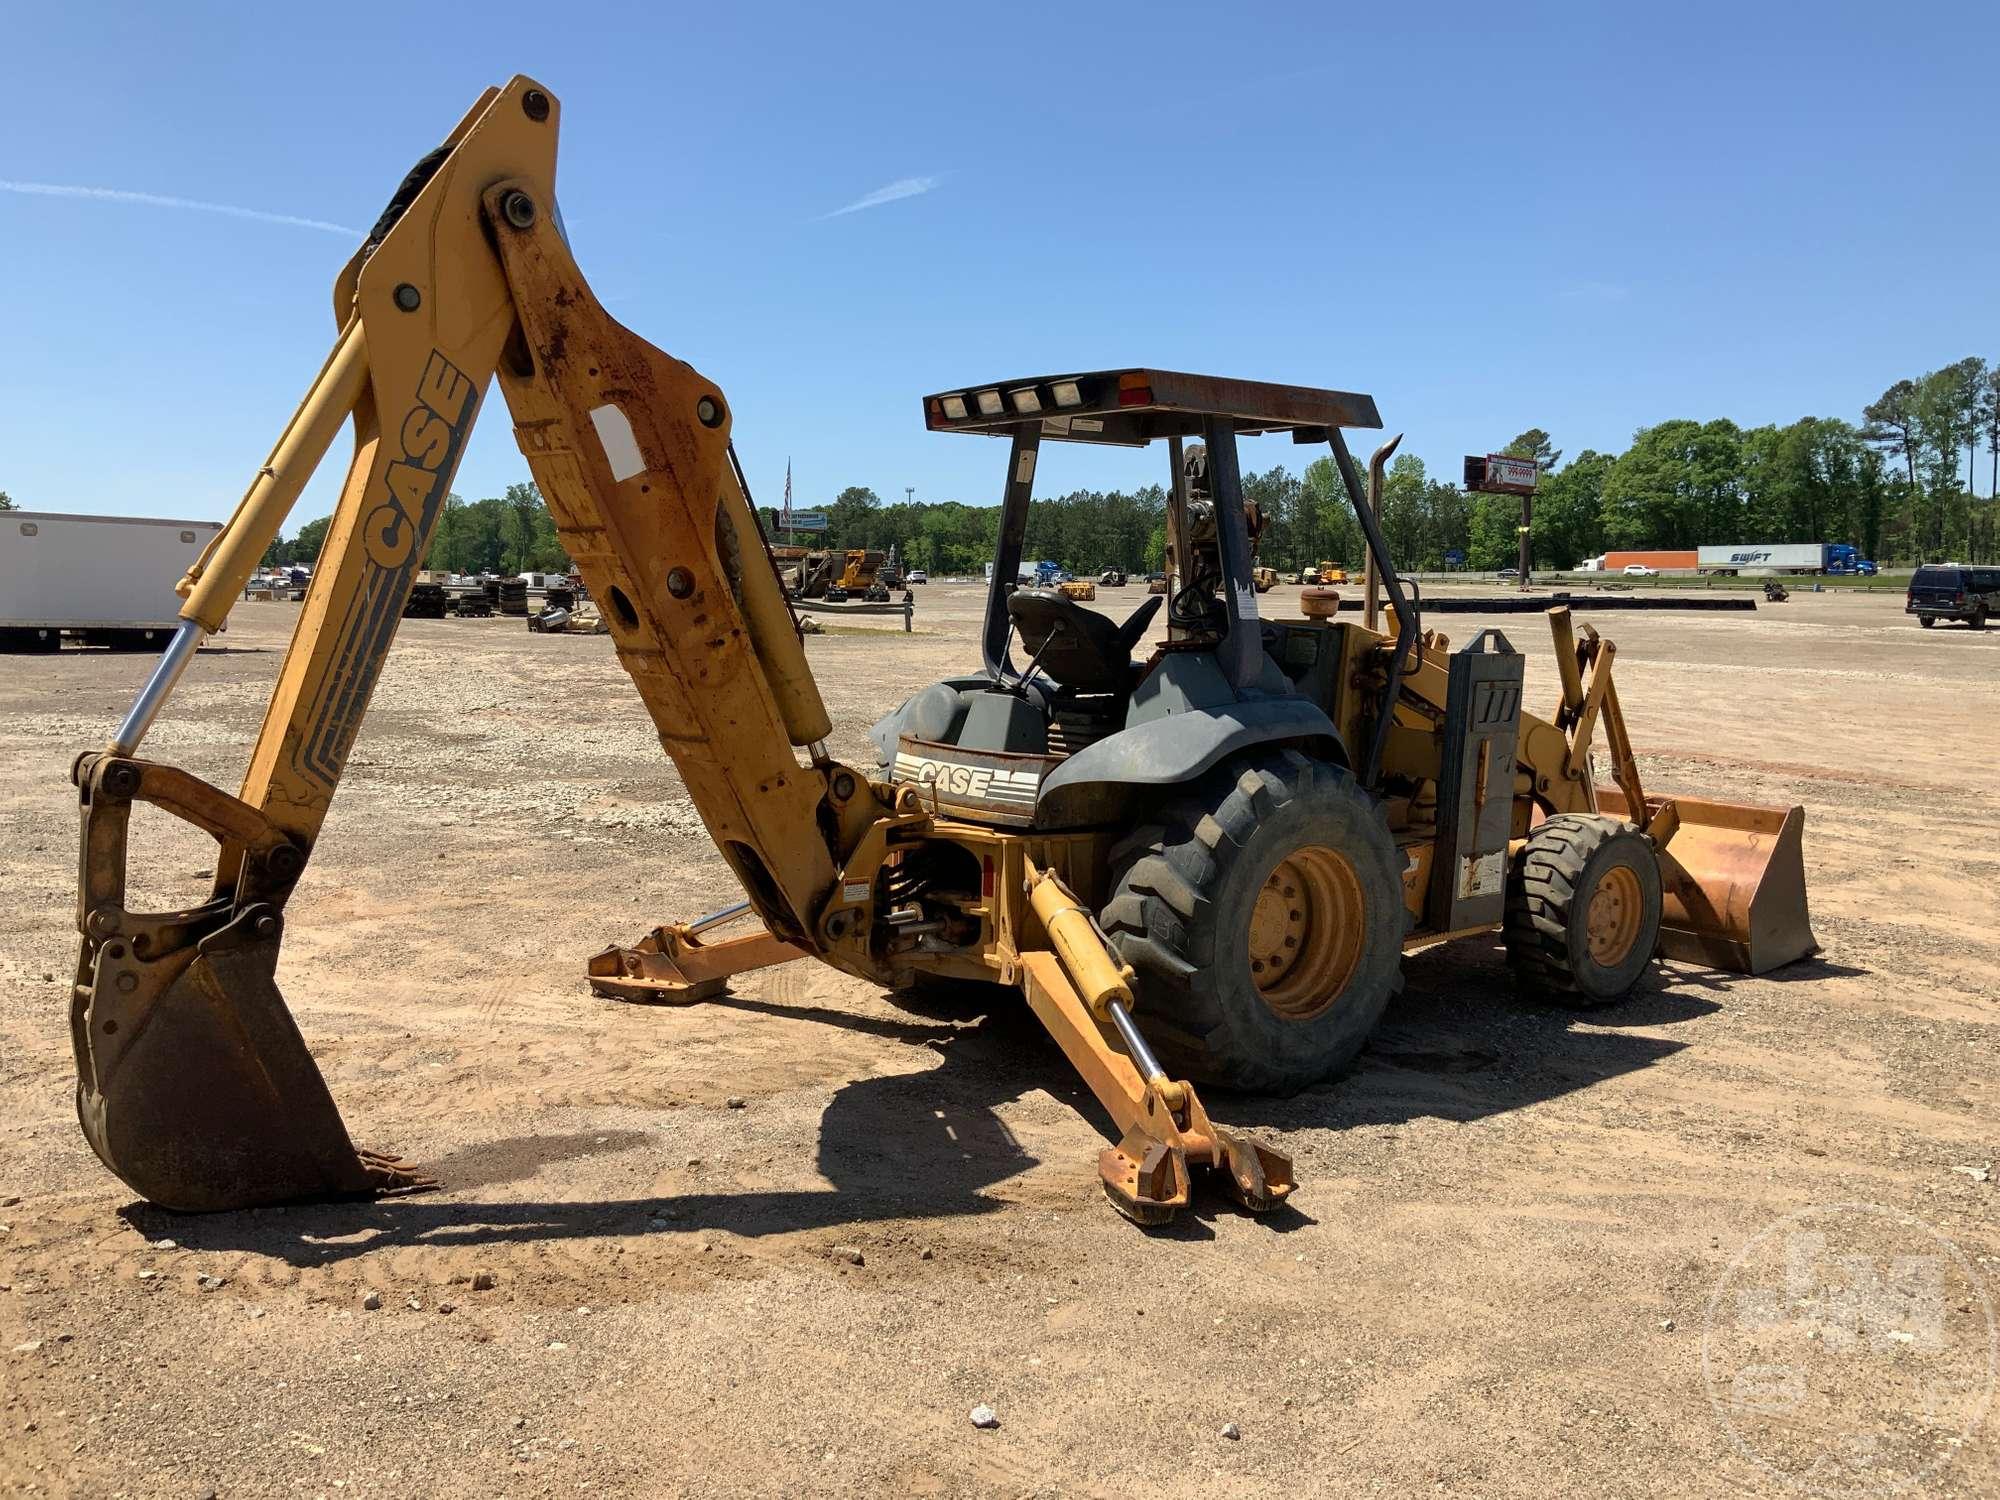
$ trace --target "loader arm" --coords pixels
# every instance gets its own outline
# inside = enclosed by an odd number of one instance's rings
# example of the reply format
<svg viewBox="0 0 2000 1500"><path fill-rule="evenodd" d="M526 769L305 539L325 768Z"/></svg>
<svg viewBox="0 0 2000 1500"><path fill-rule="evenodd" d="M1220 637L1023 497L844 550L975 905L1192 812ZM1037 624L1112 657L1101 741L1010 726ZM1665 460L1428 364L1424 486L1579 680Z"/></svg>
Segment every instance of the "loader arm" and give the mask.
<svg viewBox="0 0 2000 1500"><path fill-rule="evenodd" d="M83 939L72 1006L82 1125L101 1159L136 1189L162 1206L202 1209L421 1185L392 1161L356 1151L274 982L284 903L307 864L492 376L498 371L520 446L693 804L771 933L855 972L870 973L865 933L837 897L845 861L885 813L864 779L825 756L826 715L732 456L729 405L717 385L615 323L590 291L562 235L554 191L558 104L530 78L486 92L439 149L419 163L335 285L336 341L321 373L225 529L183 581L182 626L111 745L74 768L83 803L79 914ZM319 563L237 798L134 754L201 639L219 628L315 467L351 417L355 445ZM124 909L125 826L134 802L153 803L207 830L222 845L211 900L187 912L148 914Z"/></svg>

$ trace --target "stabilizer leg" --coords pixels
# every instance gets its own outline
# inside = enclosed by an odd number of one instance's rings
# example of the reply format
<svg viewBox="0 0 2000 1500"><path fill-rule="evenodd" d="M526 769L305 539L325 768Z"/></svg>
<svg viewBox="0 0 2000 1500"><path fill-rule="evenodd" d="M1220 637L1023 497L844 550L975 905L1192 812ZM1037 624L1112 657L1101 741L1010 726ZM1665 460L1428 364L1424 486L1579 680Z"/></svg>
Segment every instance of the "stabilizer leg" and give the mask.
<svg viewBox="0 0 2000 1500"><path fill-rule="evenodd" d="M1145 1077L1131 1055L1114 1048L1084 1003L1055 954L1039 950L1022 955L1022 983L1030 1005L1121 1130L1120 1144L1099 1154L1099 1172L1106 1194L1123 1215L1142 1225L1163 1224L1190 1201L1191 1169L1206 1168L1221 1175L1222 1185L1239 1204L1255 1214L1279 1208L1296 1186L1289 1157L1250 1137L1212 1125L1191 1085L1157 1076Z"/></svg>
<svg viewBox="0 0 2000 1500"><path fill-rule="evenodd" d="M699 934L706 928L748 910L740 906L697 921L659 926L633 946L611 946L589 958L587 968L592 992L611 999L672 1004L694 1004L721 993L730 977L812 955L764 929L706 943Z"/></svg>

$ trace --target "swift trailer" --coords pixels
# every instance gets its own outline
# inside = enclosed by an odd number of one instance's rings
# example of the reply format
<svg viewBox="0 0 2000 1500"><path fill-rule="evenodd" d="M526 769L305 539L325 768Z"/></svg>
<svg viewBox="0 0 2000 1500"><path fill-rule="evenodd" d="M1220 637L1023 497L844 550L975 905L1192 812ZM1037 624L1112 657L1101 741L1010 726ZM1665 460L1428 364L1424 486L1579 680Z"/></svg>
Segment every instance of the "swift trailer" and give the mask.
<svg viewBox="0 0 2000 1500"><path fill-rule="evenodd" d="M198 560L222 527L218 522L96 516L17 510L0 513L0 653L58 651L63 636L115 650L158 651L177 628L181 603L172 582Z"/></svg>
<svg viewBox="0 0 2000 1500"><path fill-rule="evenodd" d="M1823 543L1791 543L1787 544L1743 544L1702 546L1697 549L1696 567L1703 574L1733 575L1738 573L1815 574L1849 570L1833 566L1832 554L1841 549L1851 554L1853 548L1837 549Z"/></svg>

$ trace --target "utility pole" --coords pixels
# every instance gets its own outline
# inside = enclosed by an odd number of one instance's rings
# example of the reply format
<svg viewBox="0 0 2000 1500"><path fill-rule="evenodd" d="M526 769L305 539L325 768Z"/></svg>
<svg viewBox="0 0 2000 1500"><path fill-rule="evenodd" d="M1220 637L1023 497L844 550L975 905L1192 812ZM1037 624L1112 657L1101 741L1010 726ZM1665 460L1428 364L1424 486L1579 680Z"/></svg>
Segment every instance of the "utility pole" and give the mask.
<svg viewBox="0 0 2000 1500"><path fill-rule="evenodd" d="M1519 527L1519 587L1525 591L1531 584L1531 524L1533 493L1531 489L1521 495L1521 519Z"/></svg>
<svg viewBox="0 0 2000 1500"><path fill-rule="evenodd" d="M914 486L906 486L906 501L913 504L914 496Z"/></svg>

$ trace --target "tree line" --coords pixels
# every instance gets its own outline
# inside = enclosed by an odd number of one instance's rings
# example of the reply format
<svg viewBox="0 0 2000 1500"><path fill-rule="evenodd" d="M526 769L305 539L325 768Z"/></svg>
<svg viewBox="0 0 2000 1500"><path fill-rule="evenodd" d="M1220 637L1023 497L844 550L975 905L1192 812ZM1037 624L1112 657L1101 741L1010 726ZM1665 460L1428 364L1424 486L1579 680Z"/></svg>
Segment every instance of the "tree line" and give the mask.
<svg viewBox="0 0 2000 1500"><path fill-rule="evenodd" d="M1622 453L1583 452L1566 463L1547 432L1531 428L1497 451L1537 459L1542 469L1531 534L1536 567L1563 570L1612 548L1689 548L1739 542L1845 542L1886 565L1946 559L1983 563L2000 559L1994 494L2000 490L2000 368L1972 358L1894 383L1853 422L1829 416L1747 428L1728 420L1673 419L1640 429ZM1405 570L1495 569L1517 560L1521 502L1515 497L1471 493L1429 474L1421 458L1403 454L1386 471L1380 521L1392 555ZM999 510L952 501L883 504L871 489L850 486L828 508L827 532L799 538L821 546L895 549L908 564L946 573L975 573L994 555ZM1054 560L1076 572L1157 570L1164 556L1164 491L1156 484L1130 492L1081 490L1031 504L1024 557ZM1259 561L1287 570L1326 560L1359 566L1364 542L1330 458L1318 459L1297 476L1282 467L1243 474L1244 497L1259 504L1266 522ZM764 509L765 530L776 538L777 514ZM1986 495L1977 493L1984 458Z"/></svg>
<svg viewBox="0 0 2000 1500"><path fill-rule="evenodd" d="M428 569L463 574L489 573L511 575L526 572L566 572L571 565L537 485L531 482L507 485L505 495L466 502L455 494L447 495L424 565ZM264 566L314 566L324 544L331 517L323 517L303 524L291 539L275 539L264 555Z"/></svg>
<svg viewBox="0 0 2000 1500"><path fill-rule="evenodd" d="M2000 557L1994 494L2000 490L2000 368L1973 357L1892 384L1853 421L1831 416L1746 428L1728 420L1673 419L1640 429L1622 453L1581 452L1566 463L1547 432L1531 428L1498 451L1539 460L1544 474L1533 507L1533 558L1540 569L1565 569L1611 548L1685 548L1737 542L1847 542L1885 565L1947 559L1986 563ZM1516 497L1468 493L1404 454L1386 472L1381 521L1392 554L1405 570L1494 569L1516 561L1520 515ZM904 563L942 574L978 574L997 549L999 508L953 501L883 503L872 489L851 485L826 506L828 530L797 537L809 545L895 549ZM1078 573L1114 568L1140 573L1163 566L1166 493L1152 484L1132 491L1079 490L1031 503L1024 557L1053 560ZM1331 459L1322 456L1298 475L1280 466L1243 475L1244 494L1266 517L1259 561L1288 570L1327 560L1359 567L1364 542ZM535 484L508 485L505 495L468 502L449 496L426 565L462 573L564 570L569 562ZM323 517L271 547L267 564L310 563L317 558L329 521ZM777 511L761 510L767 536L779 542ZM1983 457L1987 494L1977 493Z"/></svg>

